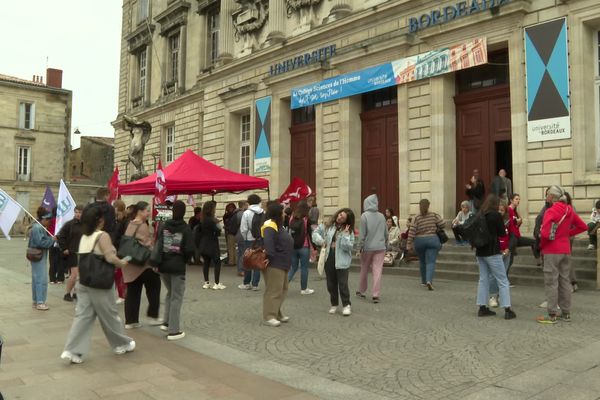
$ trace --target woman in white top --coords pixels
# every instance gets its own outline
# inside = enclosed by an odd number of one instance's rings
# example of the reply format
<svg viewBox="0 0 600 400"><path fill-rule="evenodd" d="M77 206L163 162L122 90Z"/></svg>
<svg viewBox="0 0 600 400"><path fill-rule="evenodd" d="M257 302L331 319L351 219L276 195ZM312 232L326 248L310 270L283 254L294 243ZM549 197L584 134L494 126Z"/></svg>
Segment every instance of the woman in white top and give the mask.
<svg viewBox="0 0 600 400"><path fill-rule="evenodd" d="M75 311L75 317L66 342L61 358L77 364L82 363L85 355L89 352L92 332L96 317L98 317L103 331L115 354L122 354L133 351L135 347L135 341L124 334L124 328L117 309L114 287L107 289L98 289L85 286L78 282L77 287L78 299ZM79 253L83 254L93 252L104 257L107 262L121 268L127 265L127 261L118 258L109 234L102 231L104 224L101 208L95 207L88 207L83 213L81 220L83 227L83 234L79 246Z"/></svg>

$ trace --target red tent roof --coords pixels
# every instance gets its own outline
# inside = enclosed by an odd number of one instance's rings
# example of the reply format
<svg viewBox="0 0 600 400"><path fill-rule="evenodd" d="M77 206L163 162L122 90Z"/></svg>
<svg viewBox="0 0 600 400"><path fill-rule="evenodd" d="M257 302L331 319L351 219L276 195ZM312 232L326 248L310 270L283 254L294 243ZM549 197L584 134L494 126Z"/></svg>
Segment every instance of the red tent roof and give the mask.
<svg viewBox="0 0 600 400"><path fill-rule="evenodd" d="M165 180L168 194L209 194L221 192L232 192L256 189L269 189L269 180L237 173L218 166L204 159L189 149L164 169ZM119 195L145 194L154 194L155 189L156 173L147 177L127 184L119 185Z"/></svg>

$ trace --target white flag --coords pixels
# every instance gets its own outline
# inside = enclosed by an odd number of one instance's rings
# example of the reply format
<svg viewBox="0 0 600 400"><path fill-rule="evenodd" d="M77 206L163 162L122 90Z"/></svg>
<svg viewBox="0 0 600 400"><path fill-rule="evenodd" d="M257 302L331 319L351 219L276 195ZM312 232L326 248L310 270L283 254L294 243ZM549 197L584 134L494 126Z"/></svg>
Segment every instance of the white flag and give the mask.
<svg viewBox="0 0 600 400"><path fill-rule="evenodd" d="M9 235L10 230L14 224L20 213L21 209L20 205L7 194L7 193L0 189L0 228L6 237L7 239L11 239Z"/></svg>
<svg viewBox="0 0 600 400"><path fill-rule="evenodd" d="M57 203L56 222L54 235L58 234L58 233L64 224L74 218L74 213L76 204L73 198L69 192L67 188L62 179L61 178L59 192Z"/></svg>

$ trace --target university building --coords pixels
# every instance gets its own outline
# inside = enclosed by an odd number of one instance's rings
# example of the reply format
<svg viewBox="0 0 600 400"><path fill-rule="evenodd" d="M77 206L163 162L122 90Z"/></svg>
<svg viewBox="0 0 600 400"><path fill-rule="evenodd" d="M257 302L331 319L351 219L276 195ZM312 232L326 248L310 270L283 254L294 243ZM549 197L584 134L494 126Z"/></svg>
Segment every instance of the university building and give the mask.
<svg viewBox="0 0 600 400"><path fill-rule="evenodd" d="M236 171L269 178L272 197L280 195L294 175L303 178L318 193L318 203L327 216L343 205L360 212L363 197L374 192L380 196L380 209L391 206L402 219L417 212L419 199L430 198L433 210L450 220L464 196L465 185L476 168L487 186L500 168L507 169L514 191L522 195L521 213L531 221L543 205L545 186L560 183L573 194L575 208L585 215L600 196L600 56L599 52L600 8L596 0L474 0L470 1L388 0L123 0L119 111L115 119L115 163L119 165L122 182L129 180L134 168L126 162L131 137L122 120L125 113L150 122L154 130L145 150L145 168L152 171L158 157L166 165L189 148L210 161ZM216 198L224 201L240 198L232 194Z"/></svg>

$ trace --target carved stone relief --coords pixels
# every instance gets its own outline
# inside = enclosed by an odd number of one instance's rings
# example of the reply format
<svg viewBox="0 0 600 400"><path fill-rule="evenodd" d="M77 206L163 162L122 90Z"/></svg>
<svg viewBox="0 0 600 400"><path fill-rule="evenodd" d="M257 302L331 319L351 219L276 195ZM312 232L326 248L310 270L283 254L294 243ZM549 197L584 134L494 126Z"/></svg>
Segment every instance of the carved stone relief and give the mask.
<svg viewBox="0 0 600 400"><path fill-rule="evenodd" d="M232 17L235 30L235 41L243 40L243 46L242 55L248 54L258 47L258 33L265 25L268 19L269 11L268 4L268 0L234 0L238 5L238 9L233 12Z"/></svg>
<svg viewBox="0 0 600 400"><path fill-rule="evenodd" d="M298 18L296 27L293 32L293 35L297 35L309 31L316 23L315 9L323 0L285 0L286 2L288 19L292 17L294 13L298 13Z"/></svg>
<svg viewBox="0 0 600 400"><path fill-rule="evenodd" d="M143 157L145 149L145 146L149 139L151 134L152 127L150 123L146 121L141 121L135 117L126 115L123 116L126 128L130 133L130 145L128 159L134 165L135 171L131 178L132 181L140 179L148 175L143 165Z"/></svg>

